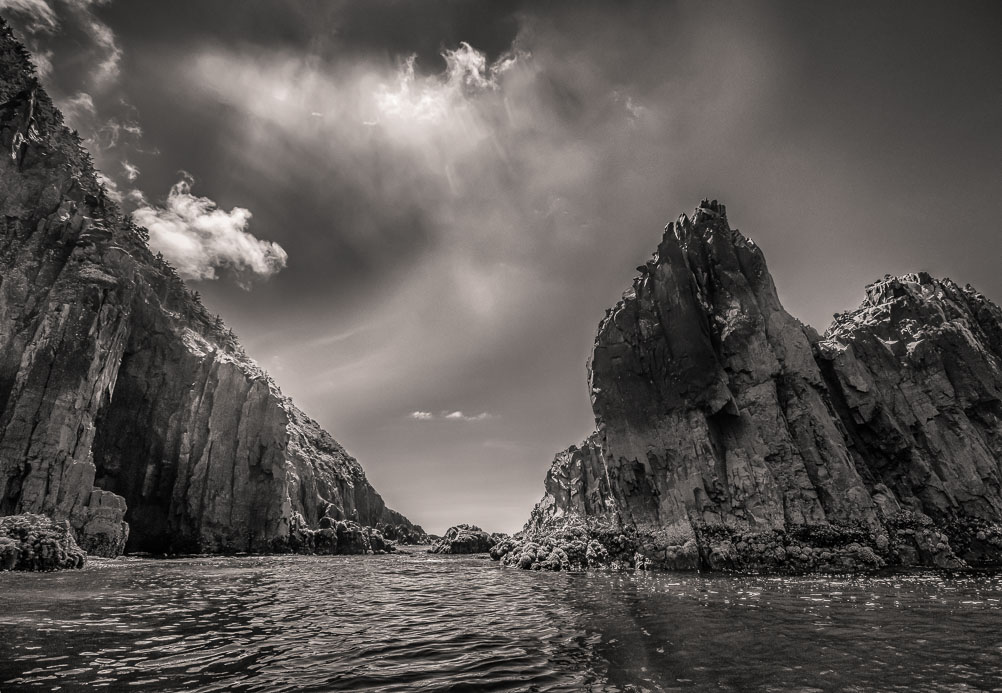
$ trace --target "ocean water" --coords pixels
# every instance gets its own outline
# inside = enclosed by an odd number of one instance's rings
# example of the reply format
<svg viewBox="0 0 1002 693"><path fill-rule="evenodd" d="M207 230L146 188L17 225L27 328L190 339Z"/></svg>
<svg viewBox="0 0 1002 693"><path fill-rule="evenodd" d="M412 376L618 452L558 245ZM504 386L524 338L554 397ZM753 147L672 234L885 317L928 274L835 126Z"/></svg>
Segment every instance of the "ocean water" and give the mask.
<svg viewBox="0 0 1002 693"><path fill-rule="evenodd" d="M287 556L95 561L84 570L45 574L0 573L0 690L287 691L1002 691L1002 579L990 576L946 578L926 573L863 578L830 577L790 578L628 573L551 574L505 569L482 557L433 556L415 551L406 555L338 557Z"/></svg>

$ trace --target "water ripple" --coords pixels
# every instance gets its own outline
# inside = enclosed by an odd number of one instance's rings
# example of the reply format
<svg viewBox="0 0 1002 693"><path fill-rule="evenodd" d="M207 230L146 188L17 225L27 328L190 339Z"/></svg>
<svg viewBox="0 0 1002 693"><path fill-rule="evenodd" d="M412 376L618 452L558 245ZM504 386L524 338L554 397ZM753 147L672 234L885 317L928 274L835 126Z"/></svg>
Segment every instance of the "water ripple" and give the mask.
<svg viewBox="0 0 1002 693"><path fill-rule="evenodd" d="M85 570L50 574L0 574L0 690L317 691L916 691L920 692L1002 690L1002 581L997 577L944 578L922 574L872 578L740 578L671 574L543 574L504 569L482 558L433 556L418 553L396 556L199 558L165 561L127 559L97 562Z"/></svg>

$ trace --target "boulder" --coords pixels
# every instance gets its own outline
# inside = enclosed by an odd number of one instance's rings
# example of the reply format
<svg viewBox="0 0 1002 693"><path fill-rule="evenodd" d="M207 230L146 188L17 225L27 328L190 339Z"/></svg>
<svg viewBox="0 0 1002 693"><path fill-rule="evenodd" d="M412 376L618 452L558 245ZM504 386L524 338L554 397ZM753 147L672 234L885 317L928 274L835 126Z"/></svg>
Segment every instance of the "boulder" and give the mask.
<svg viewBox="0 0 1002 693"><path fill-rule="evenodd" d="M473 525L461 524L449 528L442 538L433 544L429 552L439 554L467 554L488 553L498 542L498 535L492 535Z"/></svg>

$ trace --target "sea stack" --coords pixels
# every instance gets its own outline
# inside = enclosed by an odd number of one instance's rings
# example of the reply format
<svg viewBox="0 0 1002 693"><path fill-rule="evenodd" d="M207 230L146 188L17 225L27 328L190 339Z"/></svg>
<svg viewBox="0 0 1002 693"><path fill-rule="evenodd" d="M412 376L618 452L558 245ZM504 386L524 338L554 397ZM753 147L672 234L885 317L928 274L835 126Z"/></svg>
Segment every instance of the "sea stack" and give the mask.
<svg viewBox="0 0 1002 693"><path fill-rule="evenodd" d="M884 278L868 287L862 307L838 317L823 337L784 310L760 248L729 224L724 205L705 199L692 214L667 225L661 244L620 301L601 321L588 370L597 431L588 440L557 455L546 479L546 493L526 525L526 536L538 540L562 533L582 539L604 533L629 539L620 559L632 565L699 568L858 569L919 564L956 568L999 563L1002 553L1002 309L974 290L924 273Z"/></svg>

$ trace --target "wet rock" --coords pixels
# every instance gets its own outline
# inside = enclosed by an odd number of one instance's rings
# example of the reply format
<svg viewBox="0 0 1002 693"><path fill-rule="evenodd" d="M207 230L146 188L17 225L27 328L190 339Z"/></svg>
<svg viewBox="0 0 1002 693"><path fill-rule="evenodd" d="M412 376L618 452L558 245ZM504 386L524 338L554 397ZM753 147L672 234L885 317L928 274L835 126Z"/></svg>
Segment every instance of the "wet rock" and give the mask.
<svg viewBox="0 0 1002 693"><path fill-rule="evenodd" d="M68 522L58 522L37 514L23 514L0 518L0 570L46 571L84 567L87 554L77 545Z"/></svg>
<svg viewBox="0 0 1002 693"><path fill-rule="evenodd" d="M449 528L444 536L429 549L429 553L446 554L465 554L488 553L498 542L498 535L492 535L473 525L461 524Z"/></svg>
<svg viewBox="0 0 1002 693"><path fill-rule="evenodd" d="M395 524L379 523L376 528L382 533L386 540L393 541L401 545L429 545L434 542L429 535L418 525L402 524Z"/></svg>
<svg viewBox="0 0 1002 693"><path fill-rule="evenodd" d="M310 528L301 514L293 512L288 538L273 548L277 551L289 551L302 554L337 555L383 554L392 552L396 550L394 542L387 540L377 528L363 526L353 521L337 520L328 516L322 517L317 528Z"/></svg>

